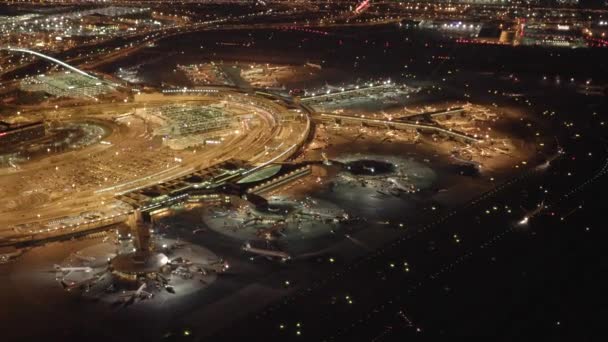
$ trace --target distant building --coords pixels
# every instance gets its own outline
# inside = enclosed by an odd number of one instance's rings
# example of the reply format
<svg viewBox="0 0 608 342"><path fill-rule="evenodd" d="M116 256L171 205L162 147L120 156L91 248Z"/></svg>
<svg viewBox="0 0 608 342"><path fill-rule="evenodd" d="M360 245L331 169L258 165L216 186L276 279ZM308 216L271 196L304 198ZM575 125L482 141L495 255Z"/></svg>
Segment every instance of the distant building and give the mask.
<svg viewBox="0 0 608 342"><path fill-rule="evenodd" d="M23 142L34 139L42 137L45 135L45 127L43 122L37 122L19 125L15 125L0 121L0 146L4 146Z"/></svg>
<svg viewBox="0 0 608 342"><path fill-rule="evenodd" d="M456 35L474 37L478 37L483 25L481 22L476 21L470 22L466 22L455 20L423 20L418 23L417 27L421 29L426 29L442 31L448 33L452 35Z"/></svg>
<svg viewBox="0 0 608 342"><path fill-rule="evenodd" d="M515 31L511 30L503 30L500 35L499 40L500 43L505 44L509 44L509 45L513 44L515 36Z"/></svg>
<svg viewBox="0 0 608 342"><path fill-rule="evenodd" d="M49 75L40 75L22 80L20 85L22 90L31 92L40 91L58 97L69 97L73 98L86 97L93 97L107 93L113 90L111 87L98 80L86 77L73 73L65 72L67 73L61 73Z"/></svg>
<svg viewBox="0 0 608 342"><path fill-rule="evenodd" d="M544 46L563 47L578 48L587 47L583 32L578 25L560 24L538 22L527 24L522 20L518 25L514 45L527 45Z"/></svg>

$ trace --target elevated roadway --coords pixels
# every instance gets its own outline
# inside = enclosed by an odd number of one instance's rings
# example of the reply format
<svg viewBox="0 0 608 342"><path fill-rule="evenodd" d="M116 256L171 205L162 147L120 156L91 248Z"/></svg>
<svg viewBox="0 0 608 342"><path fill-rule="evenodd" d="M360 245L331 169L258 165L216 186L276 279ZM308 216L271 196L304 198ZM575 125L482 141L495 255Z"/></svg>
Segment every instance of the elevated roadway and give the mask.
<svg viewBox="0 0 608 342"><path fill-rule="evenodd" d="M371 126L386 127L392 129L419 129L425 131L442 134L470 143L478 143L484 141L481 139L463 132L460 132L449 129L443 128L437 125L432 124L398 121L383 119L379 119L336 114L321 113L318 117L321 121L335 121L341 123L346 122L366 124Z"/></svg>
<svg viewBox="0 0 608 342"><path fill-rule="evenodd" d="M403 117L399 118L399 120L414 120L418 118L433 118L451 115L460 114L465 112L465 108L463 107L455 107L457 108L453 108L442 110L433 111L429 112L425 112L417 114L413 114Z"/></svg>
<svg viewBox="0 0 608 342"><path fill-rule="evenodd" d="M332 91L330 90L325 93L304 96L300 99L304 103L316 103L330 100L336 98L340 99L347 98L353 95L357 96L373 94L377 93L381 93L385 91L393 90L399 87L392 83L373 85L370 86L344 89L339 88ZM406 87L401 87L402 89Z"/></svg>
<svg viewBox="0 0 608 342"><path fill-rule="evenodd" d="M43 54L39 52L27 49L20 48L6 47L0 47L0 51L6 51L22 53L33 55L44 59L50 61L54 63L62 66L83 76L93 79L101 81L101 80L94 76L85 72L85 71L79 69L60 60L50 56Z"/></svg>

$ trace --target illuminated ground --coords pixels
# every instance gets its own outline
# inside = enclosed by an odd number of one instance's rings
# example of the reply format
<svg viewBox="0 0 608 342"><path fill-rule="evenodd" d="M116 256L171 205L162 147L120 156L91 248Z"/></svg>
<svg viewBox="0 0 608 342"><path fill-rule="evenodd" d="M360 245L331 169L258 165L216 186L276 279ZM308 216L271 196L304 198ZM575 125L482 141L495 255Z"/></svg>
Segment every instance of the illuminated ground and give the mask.
<svg viewBox="0 0 608 342"><path fill-rule="evenodd" d="M305 132L306 120L293 120L284 108L261 98L248 98L236 93L226 93L219 97L191 96L147 96L132 103L110 104L52 110L40 113L23 113L32 118L49 118L55 120L94 120L107 127L108 135L95 144L58 152L51 150L33 160L2 169L0 181L4 185L0 191L6 200L0 208L0 216L8 229L7 233L20 233L9 228L11 224L20 224L43 221L39 229L44 229L45 220L60 218L69 215L89 211L88 206L94 206L94 210L103 213L109 213L113 208L122 205L113 201L113 194L160 180L173 178L191 171L195 168L203 168L230 158L247 160L254 164L262 163L278 155L280 160L282 153L291 148L305 137L292 132ZM217 131L211 134L206 133L194 138L189 134L190 142L177 144L189 148L176 150L176 144L169 144L172 148L165 146L162 141L167 135L159 135L163 124L167 122L149 115L154 107L186 102L203 106L217 103L227 116L234 117L234 123L229 130ZM283 121L283 115L289 115L289 119ZM28 232L33 228L25 227Z"/></svg>
<svg viewBox="0 0 608 342"><path fill-rule="evenodd" d="M235 210L229 209L210 208L202 214L205 223L209 228L219 232L244 241L253 240L284 241L309 239L332 233L340 228L339 221L345 213L336 204L318 199L308 198L297 200L272 196L270 202L271 210L263 212L258 211L248 206L240 207Z"/></svg>
<svg viewBox="0 0 608 342"><path fill-rule="evenodd" d="M118 247L114 241L107 240L74 252L59 265L63 267L92 267L91 273L74 271L66 275L59 272L55 272L55 281L58 282L62 280L68 283L73 282L78 283L90 279L94 276L99 277L90 286L78 287L72 290L75 296L82 296L88 300L99 301L111 305L127 306L134 303L125 303L125 292L133 291L141 286L143 277L136 281L122 279L113 273L108 267L109 263L116 255ZM176 271L178 266L173 267L174 273L169 269L164 272L164 276L171 287L171 291L166 290L162 284L152 279L146 279L145 291L151 293L153 297L135 303L156 306L167 301L178 300L203 289L217 279L217 272L204 271L204 267L218 260L217 256L208 250L200 246L188 244L170 239L161 239L162 244L170 248L163 252L169 260L187 260L190 266L185 266ZM175 244L179 244L178 248L172 248Z"/></svg>

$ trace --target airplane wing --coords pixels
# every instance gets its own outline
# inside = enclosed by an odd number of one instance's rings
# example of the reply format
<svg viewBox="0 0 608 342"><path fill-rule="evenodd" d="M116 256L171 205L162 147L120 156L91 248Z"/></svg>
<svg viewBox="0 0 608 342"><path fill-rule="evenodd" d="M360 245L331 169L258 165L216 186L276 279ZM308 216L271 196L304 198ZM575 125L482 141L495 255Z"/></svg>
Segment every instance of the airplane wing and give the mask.
<svg viewBox="0 0 608 342"><path fill-rule="evenodd" d="M62 279L69 278L69 277L72 273L72 271L68 271L62 270L61 269L56 271L56 279Z"/></svg>
<svg viewBox="0 0 608 342"><path fill-rule="evenodd" d="M153 297L153 294L149 292L145 291L141 291L140 294L140 296L143 296L149 298Z"/></svg>

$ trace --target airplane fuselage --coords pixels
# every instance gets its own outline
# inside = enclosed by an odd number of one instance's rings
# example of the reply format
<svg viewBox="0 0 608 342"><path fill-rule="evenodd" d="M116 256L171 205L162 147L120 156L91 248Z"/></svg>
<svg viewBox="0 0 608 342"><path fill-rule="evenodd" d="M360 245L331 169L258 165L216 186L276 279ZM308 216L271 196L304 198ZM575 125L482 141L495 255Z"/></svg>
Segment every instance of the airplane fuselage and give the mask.
<svg viewBox="0 0 608 342"><path fill-rule="evenodd" d="M252 247L247 245L242 248L245 251L250 253L268 257L276 258L280 258L282 260L288 260L292 257L290 255L284 252L280 251L276 251L258 248Z"/></svg>

